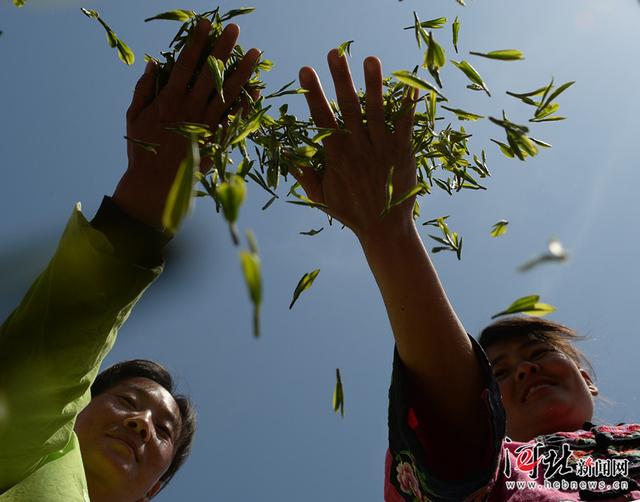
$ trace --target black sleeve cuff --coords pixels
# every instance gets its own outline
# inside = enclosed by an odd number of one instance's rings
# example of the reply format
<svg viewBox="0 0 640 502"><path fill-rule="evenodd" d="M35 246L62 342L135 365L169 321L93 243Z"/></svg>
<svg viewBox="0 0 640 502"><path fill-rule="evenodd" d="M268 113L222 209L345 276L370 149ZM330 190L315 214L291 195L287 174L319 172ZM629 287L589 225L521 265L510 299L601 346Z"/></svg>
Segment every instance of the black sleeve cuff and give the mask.
<svg viewBox="0 0 640 502"><path fill-rule="evenodd" d="M394 351L392 382L389 393L390 398L388 423L389 429L389 445L393 461L391 473L398 471L398 465L408 462L417 472L422 491L432 501L460 501L489 484L496 473L500 456L500 448L505 434L506 418L498 385L494 378L486 355L478 342L469 335L477 359L481 365L484 381L483 399L488 408L491 421L492 441L489 452L491 459L486 466L485 471L473 479L450 481L442 479L429 469L425 447L411 425L411 388L406 369L397 351ZM391 482L400 493L404 493L396 476L392 476ZM414 500L409 496L406 500ZM464 451L458 453L464 456Z"/></svg>
<svg viewBox="0 0 640 502"><path fill-rule="evenodd" d="M114 247L114 252L117 258L150 268L163 264L162 252L165 245L169 242L170 238L161 232L134 219L121 210L115 202L108 196L104 196L102 203L91 223L92 227L105 235Z"/></svg>

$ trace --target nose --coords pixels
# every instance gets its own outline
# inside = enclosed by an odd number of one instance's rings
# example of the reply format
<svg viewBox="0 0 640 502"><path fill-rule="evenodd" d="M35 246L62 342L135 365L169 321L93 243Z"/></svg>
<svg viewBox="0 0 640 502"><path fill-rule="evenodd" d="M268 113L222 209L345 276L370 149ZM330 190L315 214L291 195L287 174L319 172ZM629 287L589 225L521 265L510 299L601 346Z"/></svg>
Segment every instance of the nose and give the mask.
<svg viewBox="0 0 640 502"><path fill-rule="evenodd" d="M149 441L151 437L152 425L150 412L142 412L129 417L125 418L125 427L139 434L142 439L145 443Z"/></svg>
<svg viewBox="0 0 640 502"><path fill-rule="evenodd" d="M520 382L526 379L533 374L536 374L539 370L538 365L530 361L523 360L525 361L521 361L516 370L516 380Z"/></svg>

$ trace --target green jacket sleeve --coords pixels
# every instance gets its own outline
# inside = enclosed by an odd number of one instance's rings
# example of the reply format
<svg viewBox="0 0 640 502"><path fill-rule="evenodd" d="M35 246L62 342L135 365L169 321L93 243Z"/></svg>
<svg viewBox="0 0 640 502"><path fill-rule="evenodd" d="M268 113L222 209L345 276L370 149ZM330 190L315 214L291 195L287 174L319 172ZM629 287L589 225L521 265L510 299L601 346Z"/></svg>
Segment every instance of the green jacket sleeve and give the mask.
<svg viewBox="0 0 640 502"><path fill-rule="evenodd" d="M161 273L161 266L149 267L138 265L117 253L105 234L92 227L82 215L78 203L68 223L55 254L46 268L31 287L22 301L0 328L0 493L17 483L34 471L51 455L65 448L71 438L76 416L90 400L89 389L104 358L112 347L119 328L127 318L133 306L147 287Z"/></svg>

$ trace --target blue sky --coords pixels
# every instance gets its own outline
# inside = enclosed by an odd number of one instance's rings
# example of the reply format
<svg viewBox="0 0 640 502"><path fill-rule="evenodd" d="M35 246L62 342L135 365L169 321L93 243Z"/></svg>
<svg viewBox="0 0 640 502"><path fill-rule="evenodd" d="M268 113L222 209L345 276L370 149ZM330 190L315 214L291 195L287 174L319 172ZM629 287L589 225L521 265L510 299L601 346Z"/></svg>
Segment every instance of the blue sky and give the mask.
<svg viewBox="0 0 640 502"><path fill-rule="evenodd" d="M594 363L601 391L611 402L598 404L596 419L613 422L638 420L640 414L635 371L637 358L638 244L636 190L640 183L637 156L639 103L637 97L640 6L635 0L509 0L470 0L465 8L452 1L393 0L345 1L257 0L255 13L239 19L243 47L259 46L277 65L265 79L273 90L296 76L301 65L315 65L330 95L332 91L325 62L327 50L353 38L351 65L358 84L362 83L361 60L369 54L381 57L385 72L410 68L422 61L411 32L403 30L416 10L421 19L460 16L462 51L516 48L525 52L526 61L511 63L472 59L496 98L465 90L464 76L449 67L443 73L447 95L454 106L496 116L504 108L514 121L525 121L529 112L503 91L529 91L554 79L578 82L559 99L564 122L535 125L531 134L555 145L527 163L506 159L488 139L501 139L501 130L487 122L469 126L476 148L486 147L491 173L486 192L463 192L453 197L437 192L422 202L423 220L450 214L450 226L464 236L463 261L443 252L432 257L451 300L469 333L476 335L494 314L522 295L537 294L559 309L551 317L591 337L582 346ZM134 357L154 358L170 367L197 403L201 423L192 458L157 500L305 500L309 502L382 500L387 398L393 343L382 301L354 236L335 225L329 229L320 212L277 202L266 211L259 210L269 197L252 186L238 226L255 230L264 268L263 336L255 341L251 334L251 309L236 253L225 225L208 200L199 200L195 212L169 250L165 274L146 294L123 329L107 363ZM0 75L2 182L0 186L0 276L0 313L8 314L48 259L76 200L91 217L104 194L110 194L126 165L124 116L146 52L156 55L165 48L178 26L171 22L143 23L144 18L175 7L209 11L213 5L202 1L80 2L32 0L20 11L5 0L0 4L0 57L4 65ZM122 64L108 46L100 26L81 15L79 7L96 8L139 57L133 69ZM516 266L544 250L551 235L560 239L573 256L564 265L548 265L522 275ZM342 370L346 400L344 420L331 411L331 397L336 366ZM289 312L292 291L302 273L321 268L315 283ZM488 236L492 224L503 218L510 220L508 234L496 240ZM302 96L288 100L297 115L308 116ZM300 236L298 232L322 226L326 229L315 237ZM435 34L451 55L448 31ZM222 1L222 10L248 5Z"/></svg>

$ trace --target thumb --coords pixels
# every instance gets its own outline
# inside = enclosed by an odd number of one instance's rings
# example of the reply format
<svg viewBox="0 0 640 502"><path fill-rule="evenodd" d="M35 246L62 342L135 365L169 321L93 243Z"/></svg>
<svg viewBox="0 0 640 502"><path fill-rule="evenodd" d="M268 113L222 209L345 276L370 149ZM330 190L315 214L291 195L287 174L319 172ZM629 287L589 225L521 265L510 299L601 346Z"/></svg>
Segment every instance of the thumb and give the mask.
<svg viewBox="0 0 640 502"><path fill-rule="evenodd" d="M291 163L288 171L301 186L305 192L308 198L312 200L313 202L324 203L324 199L322 187L321 175L315 171L311 166L297 163Z"/></svg>

